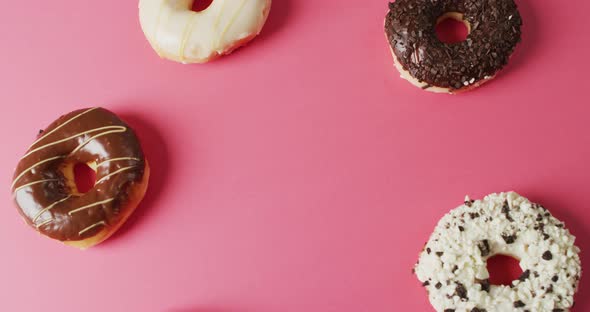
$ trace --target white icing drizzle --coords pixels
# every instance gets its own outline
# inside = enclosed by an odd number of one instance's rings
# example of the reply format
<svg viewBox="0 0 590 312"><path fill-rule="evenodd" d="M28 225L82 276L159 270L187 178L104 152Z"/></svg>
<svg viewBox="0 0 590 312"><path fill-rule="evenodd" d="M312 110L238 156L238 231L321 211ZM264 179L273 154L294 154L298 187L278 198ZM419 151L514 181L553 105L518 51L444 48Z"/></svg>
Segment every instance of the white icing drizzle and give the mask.
<svg viewBox="0 0 590 312"><path fill-rule="evenodd" d="M23 159L34 153L44 149L48 147L62 143L79 136L90 133L103 130L108 130L93 136L80 144L67 156L62 155L48 158L40 161L34 164L20 173L12 182L11 188L14 188L17 182L27 173L31 170L40 165L54 160L67 158L78 151L91 141L102 136L113 133L121 133L127 131L127 128L122 126L106 126L88 130L50 143L45 144L30 151L20 159ZM20 190L29 186L35 185L40 183L52 181L57 181L57 179L47 179L43 180L35 181L16 188L13 193L15 195ZM55 132L56 129L61 127L84 114L95 109L90 109L75 116L56 128L46 134L46 136ZM43 137L36 141L38 142L45 137ZM36 144L35 142L32 146Z"/></svg>
<svg viewBox="0 0 590 312"><path fill-rule="evenodd" d="M57 179L41 179L43 180L39 180L28 183L21 186L15 189L13 193L13 196L16 196L17 192L21 190L31 186L48 182L53 182L60 181Z"/></svg>
<svg viewBox="0 0 590 312"><path fill-rule="evenodd" d="M53 219L49 219L47 220L46 220L36 225L36 227L37 229L44 225L45 225L53 221Z"/></svg>
<svg viewBox="0 0 590 312"><path fill-rule="evenodd" d="M234 23L238 15L242 10L246 1L247 0L242 0L242 1L239 6L234 13L229 21L224 28L221 34L217 43L218 49L221 44L221 43L227 32Z"/></svg>
<svg viewBox="0 0 590 312"><path fill-rule="evenodd" d="M141 160L141 159L134 157L116 157L118 158L114 158L106 160L97 164L96 166L97 168L107 163L124 160L142 161Z"/></svg>
<svg viewBox="0 0 590 312"><path fill-rule="evenodd" d="M62 199L57 201L43 209L38 212L33 219L32 222L35 223L40 216L44 213L52 209L57 205L67 200L72 197L72 195L68 195L68 196Z"/></svg>
<svg viewBox="0 0 590 312"><path fill-rule="evenodd" d="M218 0L221 2L221 6L220 10L219 10L215 20L214 26L217 27L219 24L220 19L224 12L225 4L226 4L226 0Z"/></svg>
<svg viewBox="0 0 590 312"><path fill-rule="evenodd" d="M81 235L86 232L99 226L105 226L106 224L106 222L105 221L101 221L96 223L92 225L91 225L80 231L79 231L78 235Z"/></svg>
<svg viewBox="0 0 590 312"><path fill-rule="evenodd" d="M136 168L138 166L129 166L117 170L107 175L106 175L97 181L96 182L95 184L97 185L104 181L109 179L112 176L120 173L130 169Z"/></svg>
<svg viewBox="0 0 590 312"><path fill-rule="evenodd" d="M65 156L58 156L50 158L38 162L26 169L21 172L13 181L12 186L11 184L11 189L14 188L14 187L18 181L20 179L28 172L37 166L41 165L41 164L49 162L54 160L61 159L65 158Z"/></svg>
<svg viewBox="0 0 590 312"><path fill-rule="evenodd" d="M183 37L181 41L180 49L179 54L181 61L184 62L185 60L184 54L185 54L186 45L188 41L188 39L192 33L194 27L193 26L194 20L195 22L195 16L197 15L191 15L187 24L183 32Z"/></svg>
<svg viewBox="0 0 590 312"><path fill-rule="evenodd" d="M160 54L160 47L158 43L158 30L160 27L160 21L162 18L162 14L164 11L164 7L165 1L162 1L162 3L160 3L160 7L158 10L158 16L154 25L154 50Z"/></svg>
<svg viewBox="0 0 590 312"><path fill-rule="evenodd" d="M121 133L125 132L128 128L121 126L110 126L106 127L101 127L107 129L105 128L116 129L114 130L109 130L93 136L88 139L82 143L77 146L70 154L70 156L74 154L84 147L87 144L93 140L97 138L108 134L115 133Z"/></svg>
<svg viewBox="0 0 590 312"><path fill-rule="evenodd" d="M86 205L76 209L69 211L68 213L70 216L74 214L75 213L79 212L92 207L100 205L109 203L115 200L115 198L112 198L108 199L90 204Z"/></svg>
<svg viewBox="0 0 590 312"><path fill-rule="evenodd" d="M119 126L104 126L106 127L101 127L92 129L79 133L76 134L69 137L52 142L41 146L30 151L21 158L22 159L23 159L34 153L44 149L48 147L62 143L77 137L83 135L91 133L98 131L112 129L126 129L125 127ZM119 132L125 132L123 131L116 131Z"/></svg>
<svg viewBox="0 0 590 312"><path fill-rule="evenodd" d="M39 142L45 138L63 127L72 121L87 113L97 109L99 107L95 107L87 110L71 118L57 127L50 131L44 134L31 144L29 148L31 148Z"/></svg>
<svg viewBox="0 0 590 312"><path fill-rule="evenodd" d="M214 26L216 28L217 28L220 22L220 20L224 12L224 10L226 2L225 0L218 0L222 3L220 5L221 7L215 19ZM211 37L210 46L217 46L216 42L215 41L216 36L213 36Z"/></svg>

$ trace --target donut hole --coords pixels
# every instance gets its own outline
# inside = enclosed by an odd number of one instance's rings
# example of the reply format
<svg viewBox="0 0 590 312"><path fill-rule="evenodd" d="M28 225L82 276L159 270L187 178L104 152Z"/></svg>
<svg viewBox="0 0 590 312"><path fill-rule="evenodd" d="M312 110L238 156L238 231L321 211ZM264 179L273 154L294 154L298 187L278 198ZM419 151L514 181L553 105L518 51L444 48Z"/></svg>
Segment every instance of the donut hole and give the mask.
<svg viewBox="0 0 590 312"><path fill-rule="evenodd" d="M76 187L78 193L82 194L86 193L91 190L94 186L96 182L96 171L90 166L93 164L80 163L74 164L74 180Z"/></svg>
<svg viewBox="0 0 590 312"><path fill-rule="evenodd" d="M435 29L437 37L441 42L450 44L454 43L458 43L466 40L470 32L470 24L463 18L463 14L455 12L448 12L439 17L437 21Z"/></svg>
<svg viewBox="0 0 590 312"><path fill-rule="evenodd" d="M195 12L199 12L203 11L209 7L212 4L213 0L194 0L191 6L191 10Z"/></svg>
<svg viewBox="0 0 590 312"><path fill-rule="evenodd" d="M519 260L513 257L505 255L497 255L492 257L487 260L487 269L489 273L490 280L490 284L495 285L499 285L510 286L514 280L518 280L523 272L519 264Z"/></svg>

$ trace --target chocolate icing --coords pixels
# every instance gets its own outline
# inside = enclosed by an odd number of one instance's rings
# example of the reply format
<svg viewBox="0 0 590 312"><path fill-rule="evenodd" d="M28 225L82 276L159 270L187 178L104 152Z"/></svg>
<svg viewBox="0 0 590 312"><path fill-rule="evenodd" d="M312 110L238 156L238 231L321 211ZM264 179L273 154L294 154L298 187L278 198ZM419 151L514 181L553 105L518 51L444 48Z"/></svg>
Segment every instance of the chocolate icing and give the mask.
<svg viewBox="0 0 590 312"><path fill-rule="evenodd" d="M522 20L514 0L397 0L393 3L389 3L390 10L385 19L385 31L393 51L400 64L415 78L428 85L456 90L460 89L489 77L493 77L508 61L516 45L521 39L521 30ZM449 12L463 13L463 19L470 24L471 31L463 42L449 44L441 42L436 36L435 29L438 18Z"/></svg>
<svg viewBox="0 0 590 312"><path fill-rule="evenodd" d="M79 241L93 236L103 229L117 223L122 215L121 209L125 209L129 193L133 186L142 180L145 168L144 155L138 139L133 131L113 113L100 107L75 111L61 117L40 133L38 139L20 161L15 172L13 184L14 199L24 220L43 234L61 241ZM65 170L72 170L75 163L97 163L96 185L86 193L77 195L77 189L63 177Z"/></svg>

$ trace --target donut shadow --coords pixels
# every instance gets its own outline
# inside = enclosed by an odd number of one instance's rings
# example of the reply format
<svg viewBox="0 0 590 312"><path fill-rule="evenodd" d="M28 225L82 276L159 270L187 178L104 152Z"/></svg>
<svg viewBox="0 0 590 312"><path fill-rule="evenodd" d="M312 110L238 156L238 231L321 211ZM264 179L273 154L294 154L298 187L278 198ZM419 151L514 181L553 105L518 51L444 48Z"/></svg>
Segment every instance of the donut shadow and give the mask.
<svg viewBox="0 0 590 312"><path fill-rule="evenodd" d="M271 6L268 18L264 27L258 38L263 40L270 36L280 32L289 22L289 13L292 12L292 6L293 8L292 0L273 0Z"/></svg>
<svg viewBox="0 0 590 312"><path fill-rule="evenodd" d="M580 254L582 265L582 277L578 288L578 292L574 297L575 304L571 311L590 311L590 291L589 284L584 281L584 271L588 272L586 263L584 260L590 258L590 232L583 219L579 216L574 215L570 210L566 209L567 203L559 201L558 196L533 190L529 192L522 191L533 202L538 203L549 210L554 216L565 223L566 227L576 238L576 245L581 249ZM555 209L560 207L563 209Z"/></svg>
<svg viewBox="0 0 590 312"><path fill-rule="evenodd" d="M236 54L247 53L241 51L248 50L250 45L261 45L267 43L265 42L278 33L288 24L291 17L290 16L293 12L293 7L292 0L273 0L272 2L270 11L266 22L260 34L255 38L249 42L233 51L228 55L218 58L209 63L222 63L231 60Z"/></svg>
<svg viewBox="0 0 590 312"><path fill-rule="evenodd" d="M140 140L146 158L150 166L150 177L147 191L143 199L139 205L122 227L101 245L106 245L110 242L116 241L134 227L138 226L153 213L158 204L159 197L165 190L168 178L168 173L172 164L169 160L169 150L163 137L153 123L145 118L134 113L128 114L124 112L119 115L136 133Z"/></svg>

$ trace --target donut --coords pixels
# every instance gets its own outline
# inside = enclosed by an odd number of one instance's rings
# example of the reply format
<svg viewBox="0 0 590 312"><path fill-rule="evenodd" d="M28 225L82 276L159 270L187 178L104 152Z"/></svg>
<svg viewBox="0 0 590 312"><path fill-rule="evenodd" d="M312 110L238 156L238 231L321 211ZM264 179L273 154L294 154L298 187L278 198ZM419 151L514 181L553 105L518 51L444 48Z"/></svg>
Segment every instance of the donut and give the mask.
<svg viewBox="0 0 590 312"><path fill-rule="evenodd" d="M13 198L24 221L43 235L77 248L84 249L97 245L113 234L127 219L135 209L146 193L150 171L148 164L139 141L133 130L113 113L105 109L97 107L74 111L61 117L40 132L39 136L20 160L16 168L12 184ZM74 167L78 164L86 164L96 172L96 181L94 187L86 193L80 193L75 182Z"/></svg>
<svg viewBox="0 0 590 312"><path fill-rule="evenodd" d="M516 46L521 41L521 16L513 0L397 0L393 3L389 3L389 10L385 19L385 33L391 49L395 65L402 77L414 85L425 90L438 93L457 93L475 88L494 78L497 73L506 65ZM455 19L465 24L468 31L467 39L458 43L444 43L439 40L435 31L436 24L448 18Z"/></svg>
<svg viewBox="0 0 590 312"><path fill-rule="evenodd" d="M568 311L574 304L574 294L576 293L581 275L580 250L574 243L575 239L558 219L554 218L545 208L513 192L487 195L483 200L473 201L466 197L465 204L453 210L441 219L423 250L413 270L428 292L431 304L438 311L444 312L457 311L479 312L508 311ZM523 272L518 280L513 281L510 286L490 285L486 261L495 255L506 255L517 259Z"/></svg>
<svg viewBox="0 0 590 312"><path fill-rule="evenodd" d="M142 29L152 47L160 57L182 63L204 63L223 55L229 54L236 49L250 41L260 33L267 18L271 5L271 0L215 0L205 9L199 12L194 12L191 8L195 0L139 0L139 18Z"/></svg>

